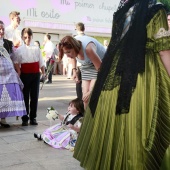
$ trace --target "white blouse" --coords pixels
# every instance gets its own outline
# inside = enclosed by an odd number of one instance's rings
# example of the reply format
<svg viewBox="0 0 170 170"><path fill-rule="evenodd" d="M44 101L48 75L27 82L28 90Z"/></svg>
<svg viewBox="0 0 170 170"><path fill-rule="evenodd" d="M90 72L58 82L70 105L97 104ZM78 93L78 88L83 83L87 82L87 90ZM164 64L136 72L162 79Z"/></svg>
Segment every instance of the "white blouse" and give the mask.
<svg viewBox="0 0 170 170"><path fill-rule="evenodd" d="M24 44L23 45L17 48L15 52L15 54L17 58L17 63L21 64L24 63L28 63L39 62L40 69L43 66L45 66L44 63L41 52L39 48L40 47L38 47L34 45L30 45L28 46Z"/></svg>
<svg viewBox="0 0 170 170"><path fill-rule="evenodd" d="M46 42L46 43L44 47L44 50L46 55L46 59L48 59L52 57L53 53L55 48L54 49L54 44L50 41Z"/></svg>
<svg viewBox="0 0 170 170"><path fill-rule="evenodd" d="M21 43L22 40L21 39L21 30L17 28L15 29L11 26L13 25L9 25L9 26L5 28L5 38L13 42L17 41L18 39Z"/></svg>

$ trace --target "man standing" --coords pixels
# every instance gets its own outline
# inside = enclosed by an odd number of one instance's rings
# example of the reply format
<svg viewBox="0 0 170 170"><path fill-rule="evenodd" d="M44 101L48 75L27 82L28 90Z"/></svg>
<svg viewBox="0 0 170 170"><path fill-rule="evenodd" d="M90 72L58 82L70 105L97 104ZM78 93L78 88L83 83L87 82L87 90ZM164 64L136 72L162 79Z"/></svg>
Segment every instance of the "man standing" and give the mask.
<svg viewBox="0 0 170 170"><path fill-rule="evenodd" d="M13 42L14 46L15 48L16 46L16 48L22 44L21 41L22 43L21 38L21 30L18 29L18 27L20 23L21 20L19 16L20 14L20 12L14 11L12 11L9 15L10 20L11 24L5 28L5 38Z"/></svg>
<svg viewBox="0 0 170 170"><path fill-rule="evenodd" d="M62 73L62 68L61 61L59 61L59 55L58 57L59 52L58 49L58 45L57 43L53 53L54 59L55 60L53 70L53 75L59 74L60 76Z"/></svg>
<svg viewBox="0 0 170 170"><path fill-rule="evenodd" d="M51 36L48 34L47 33L44 37L44 44L45 42L44 49L45 54L46 66L47 70L48 68L48 67L50 64L51 59L55 58L53 56L54 49L54 45L51 40ZM52 70L49 72L48 79L46 82L47 84L51 84L52 82Z"/></svg>
<svg viewBox="0 0 170 170"><path fill-rule="evenodd" d="M19 14L20 16L20 12L16 11L12 11L9 15L10 20L11 24L5 28L5 33L4 37L9 40L13 42L13 45L15 49L22 45L21 32L20 28L19 30L18 28L20 24L20 20L21 21ZM20 76L20 69L18 64L14 63L14 65L15 69L19 76Z"/></svg>
<svg viewBox="0 0 170 170"><path fill-rule="evenodd" d="M85 27L83 23L82 22L78 22L76 25L76 29L75 29L77 33L77 36L76 34L75 38L81 36L85 35L84 30L85 32Z"/></svg>

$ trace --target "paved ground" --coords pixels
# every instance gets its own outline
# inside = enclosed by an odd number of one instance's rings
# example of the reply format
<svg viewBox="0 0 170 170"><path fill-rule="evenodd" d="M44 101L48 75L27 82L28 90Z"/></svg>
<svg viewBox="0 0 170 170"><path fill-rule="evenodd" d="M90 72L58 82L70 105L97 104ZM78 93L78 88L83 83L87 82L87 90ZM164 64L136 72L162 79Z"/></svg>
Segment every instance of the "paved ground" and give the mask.
<svg viewBox="0 0 170 170"><path fill-rule="evenodd" d="M7 170L54 170L82 170L79 164L79 162L72 157L73 153L67 150L61 150L55 149L45 144L41 141L37 141L33 136L33 133L36 132L40 133L42 132L51 125L57 123L57 121L50 123L45 116L46 116L46 111L47 107L52 106L56 108L59 113L64 114L67 110L68 102L76 97L75 88L75 83L71 80L59 75L55 75L57 76L53 76L53 84L45 84L42 90L40 90L39 104L38 109L38 114L37 118L39 125L37 126L33 126L21 127L21 119L17 120L14 118L8 118L7 121L11 126L11 128L7 129L0 127L0 169Z"/></svg>

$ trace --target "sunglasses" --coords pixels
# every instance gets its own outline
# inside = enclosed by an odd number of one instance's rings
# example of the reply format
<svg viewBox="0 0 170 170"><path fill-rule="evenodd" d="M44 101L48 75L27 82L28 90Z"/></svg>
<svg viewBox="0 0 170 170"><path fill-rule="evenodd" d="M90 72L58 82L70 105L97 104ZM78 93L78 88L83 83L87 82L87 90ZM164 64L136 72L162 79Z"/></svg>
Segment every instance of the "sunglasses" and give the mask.
<svg viewBox="0 0 170 170"><path fill-rule="evenodd" d="M61 47L72 48L72 45L70 43L66 42L60 42L59 45Z"/></svg>

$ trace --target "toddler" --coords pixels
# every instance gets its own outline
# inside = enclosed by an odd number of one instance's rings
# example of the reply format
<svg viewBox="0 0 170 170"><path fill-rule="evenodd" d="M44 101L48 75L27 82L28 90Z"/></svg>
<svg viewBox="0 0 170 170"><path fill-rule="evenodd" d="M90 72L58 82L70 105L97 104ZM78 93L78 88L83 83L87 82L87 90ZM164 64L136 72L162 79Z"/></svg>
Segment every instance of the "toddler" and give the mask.
<svg viewBox="0 0 170 170"><path fill-rule="evenodd" d="M42 140L46 143L55 148L60 148L73 149L75 145L78 135L81 126L84 109L83 101L78 98L76 98L69 103L68 110L67 114L65 115L58 114L58 117L61 121L61 123L55 125L45 130L42 135L40 134L34 133L34 137L40 140Z"/></svg>

